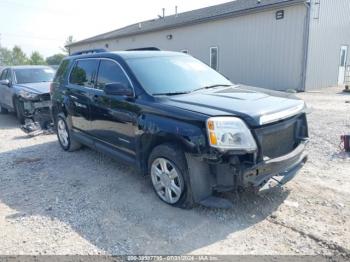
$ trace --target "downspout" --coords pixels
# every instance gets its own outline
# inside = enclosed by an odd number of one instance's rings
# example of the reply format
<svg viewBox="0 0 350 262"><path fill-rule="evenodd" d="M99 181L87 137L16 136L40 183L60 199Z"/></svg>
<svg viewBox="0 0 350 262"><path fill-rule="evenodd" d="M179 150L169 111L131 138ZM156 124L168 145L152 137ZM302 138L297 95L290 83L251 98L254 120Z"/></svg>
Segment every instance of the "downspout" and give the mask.
<svg viewBox="0 0 350 262"><path fill-rule="evenodd" d="M311 0L306 0L308 1L304 2L304 5L307 9L306 19L305 23L304 32L304 53L302 69L302 75L301 90L298 90L302 92L306 91L306 86L307 74L308 66L309 40L310 34L311 6Z"/></svg>

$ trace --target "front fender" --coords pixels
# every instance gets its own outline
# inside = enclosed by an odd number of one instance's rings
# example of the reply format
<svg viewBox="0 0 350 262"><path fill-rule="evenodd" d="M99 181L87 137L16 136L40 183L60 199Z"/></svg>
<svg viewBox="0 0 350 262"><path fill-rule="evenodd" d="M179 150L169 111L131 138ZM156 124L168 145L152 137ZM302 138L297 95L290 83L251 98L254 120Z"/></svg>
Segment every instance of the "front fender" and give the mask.
<svg viewBox="0 0 350 262"><path fill-rule="evenodd" d="M141 162L141 166L147 171L147 167L148 157L155 146L165 143L175 143L181 146L185 153L198 154L204 151L207 145L207 141L204 123L193 121L188 121L156 115L148 114L139 117L138 122L139 135L137 139L137 150Z"/></svg>

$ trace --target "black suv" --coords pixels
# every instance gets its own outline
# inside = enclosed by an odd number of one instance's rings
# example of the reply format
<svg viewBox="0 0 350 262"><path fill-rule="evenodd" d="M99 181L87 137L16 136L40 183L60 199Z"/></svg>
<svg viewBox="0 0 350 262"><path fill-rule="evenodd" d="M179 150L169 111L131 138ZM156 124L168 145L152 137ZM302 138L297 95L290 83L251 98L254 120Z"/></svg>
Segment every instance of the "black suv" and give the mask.
<svg viewBox="0 0 350 262"><path fill-rule="evenodd" d="M118 52L103 52L74 55L67 58L61 63L52 85L52 113L56 126L59 143L64 150L73 151L84 145L90 147L138 167L143 175L149 175L154 189L159 198L168 204L184 208L192 207L195 203L215 207L230 207L227 200L217 197L217 193L250 188L260 191L276 185L281 185L293 178L307 160L304 149L308 139L308 131L304 101L297 99L294 95L234 84L205 64L188 55L174 52L133 50Z"/></svg>

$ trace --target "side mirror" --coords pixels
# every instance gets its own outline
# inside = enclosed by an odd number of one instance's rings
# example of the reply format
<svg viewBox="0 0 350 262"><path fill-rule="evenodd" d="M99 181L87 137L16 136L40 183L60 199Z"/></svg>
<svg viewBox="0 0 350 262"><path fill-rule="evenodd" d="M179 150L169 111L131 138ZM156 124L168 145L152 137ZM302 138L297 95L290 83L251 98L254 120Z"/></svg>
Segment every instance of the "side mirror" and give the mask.
<svg viewBox="0 0 350 262"><path fill-rule="evenodd" d="M129 87L123 84L118 82L119 83L114 83L106 84L104 88L104 92L108 95L121 96L133 96L133 90Z"/></svg>
<svg viewBox="0 0 350 262"><path fill-rule="evenodd" d="M0 84L3 85L10 87L11 85L10 81L6 79L7 80L0 80Z"/></svg>

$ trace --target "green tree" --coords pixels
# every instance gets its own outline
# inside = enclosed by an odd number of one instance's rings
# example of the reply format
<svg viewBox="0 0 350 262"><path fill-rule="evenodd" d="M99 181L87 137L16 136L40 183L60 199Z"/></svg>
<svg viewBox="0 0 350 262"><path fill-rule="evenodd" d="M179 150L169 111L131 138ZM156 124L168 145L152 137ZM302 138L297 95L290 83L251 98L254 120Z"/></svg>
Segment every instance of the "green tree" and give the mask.
<svg viewBox="0 0 350 262"><path fill-rule="evenodd" d="M70 53L70 51L69 47L66 47L71 44L75 41L73 37L73 36L70 35L66 40L64 44L64 47L60 49L67 55L71 54Z"/></svg>
<svg viewBox="0 0 350 262"><path fill-rule="evenodd" d="M3 47L0 47L0 66L2 66L11 65L12 63L12 54L11 50L8 49Z"/></svg>
<svg viewBox="0 0 350 262"><path fill-rule="evenodd" d="M29 64L34 65L42 65L46 64L46 63L43 56L38 52L37 51L33 51L31 55L29 60Z"/></svg>
<svg viewBox="0 0 350 262"><path fill-rule="evenodd" d="M14 46L12 50L12 60L10 64L11 65L23 65L28 64L29 61L26 55L19 46Z"/></svg>
<svg viewBox="0 0 350 262"><path fill-rule="evenodd" d="M46 58L46 63L49 65L59 65L64 58L66 56L63 54L56 54L52 56Z"/></svg>

